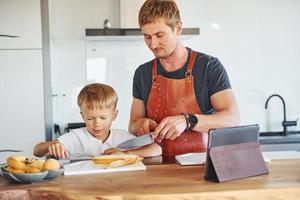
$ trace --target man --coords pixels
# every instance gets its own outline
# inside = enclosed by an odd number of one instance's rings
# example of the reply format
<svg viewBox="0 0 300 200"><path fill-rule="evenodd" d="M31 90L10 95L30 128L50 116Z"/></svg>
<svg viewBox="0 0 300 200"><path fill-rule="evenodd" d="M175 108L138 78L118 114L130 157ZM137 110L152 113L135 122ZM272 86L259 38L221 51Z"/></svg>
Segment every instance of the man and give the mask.
<svg viewBox="0 0 300 200"><path fill-rule="evenodd" d="M163 151L163 155L176 155L191 152L199 152L206 151L208 130L212 128L236 126L240 123L239 111L226 71L218 59L208 55L194 51L189 48L184 47L180 40L180 36L182 32L182 24L178 8L175 2L171 0L147 0L143 5L139 13L139 24L144 36L145 42L154 55L155 59L140 66L135 72L133 84L133 100L131 108L129 127L129 131L136 135L141 135L153 131L153 135L161 144Z"/></svg>

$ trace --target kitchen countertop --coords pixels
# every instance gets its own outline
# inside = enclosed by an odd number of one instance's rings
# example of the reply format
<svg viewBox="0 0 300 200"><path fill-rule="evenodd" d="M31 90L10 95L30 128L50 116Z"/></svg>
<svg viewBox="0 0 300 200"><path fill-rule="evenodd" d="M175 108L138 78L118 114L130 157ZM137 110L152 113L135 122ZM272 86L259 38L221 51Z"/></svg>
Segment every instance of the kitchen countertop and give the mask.
<svg viewBox="0 0 300 200"><path fill-rule="evenodd" d="M204 165L182 167L177 164L171 164L157 165L163 160L158 157L151 159L145 160L145 164L150 164L145 171L122 172L101 174L94 174L71 176L62 176L52 181L30 184L14 184L0 178L0 199L5 199L8 197L16 199L21 196L24 199L214 199L229 199L250 200L254 199L258 200L263 199L299 199L300 193L300 160L287 160L273 161L267 164L270 172L269 175L258 176L234 181L230 182L220 183L209 182L204 180Z"/></svg>

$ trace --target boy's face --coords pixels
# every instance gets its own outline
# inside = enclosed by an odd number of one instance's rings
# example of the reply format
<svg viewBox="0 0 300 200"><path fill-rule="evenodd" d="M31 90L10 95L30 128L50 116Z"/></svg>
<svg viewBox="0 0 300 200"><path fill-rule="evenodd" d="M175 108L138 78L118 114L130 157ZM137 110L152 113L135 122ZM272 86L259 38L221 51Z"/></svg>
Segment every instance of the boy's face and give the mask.
<svg viewBox="0 0 300 200"><path fill-rule="evenodd" d="M100 109L98 108L96 109L82 109L81 114L84 121L88 130L95 138L99 139L106 140L108 136L112 121L116 119L118 111L113 108L104 108Z"/></svg>
<svg viewBox="0 0 300 200"><path fill-rule="evenodd" d="M171 27L166 24L164 19L160 18L162 19L160 19L153 23L146 24L141 27L141 29L144 35L144 38L145 42L151 51L154 53L155 57L160 58L165 58L172 54L174 51L178 43L178 37L181 33L182 31L182 27L181 23L178 23L175 27L174 32L171 28Z"/></svg>

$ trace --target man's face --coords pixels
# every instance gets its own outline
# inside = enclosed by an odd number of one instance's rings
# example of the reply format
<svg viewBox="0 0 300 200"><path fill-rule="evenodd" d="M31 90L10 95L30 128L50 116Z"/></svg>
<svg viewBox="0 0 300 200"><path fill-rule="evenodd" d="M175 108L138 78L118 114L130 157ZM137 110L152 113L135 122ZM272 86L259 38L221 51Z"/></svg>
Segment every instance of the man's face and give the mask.
<svg viewBox="0 0 300 200"><path fill-rule="evenodd" d="M171 27L168 26L163 19L159 19L159 20L153 23L146 24L141 27L141 29L144 35L144 39L147 45L157 58L165 58L171 55L174 51L178 43L178 37L181 33L181 23L179 23L175 26L175 30L173 32L171 28Z"/></svg>
<svg viewBox="0 0 300 200"><path fill-rule="evenodd" d="M111 125L112 121L114 121L117 115L117 110L116 110L112 108L104 108L100 109L98 108L96 109L82 109L81 114L84 121L88 130L95 138L104 140L107 139Z"/></svg>

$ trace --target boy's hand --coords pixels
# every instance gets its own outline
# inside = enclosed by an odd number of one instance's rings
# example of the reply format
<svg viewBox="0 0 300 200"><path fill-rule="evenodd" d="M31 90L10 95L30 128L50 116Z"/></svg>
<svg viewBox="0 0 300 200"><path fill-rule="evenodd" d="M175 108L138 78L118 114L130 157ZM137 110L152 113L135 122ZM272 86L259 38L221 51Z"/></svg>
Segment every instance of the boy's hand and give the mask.
<svg viewBox="0 0 300 200"><path fill-rule="evenodd" d="M106 155L113 155L114 153L114 155L127 154L122 151L116 148L111 147L113 148L106 149L103 154Z"/></svg>
<svg viewBox="0 0 300 200"><path fill-rule="evenodd" d="M57 141L57 142L54 143L48 147L48 151L50 155L54 156L56 158L68 158L68 152L65 147L61 143Z"/></svg>

